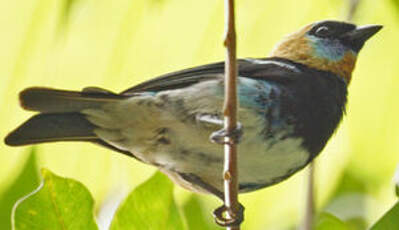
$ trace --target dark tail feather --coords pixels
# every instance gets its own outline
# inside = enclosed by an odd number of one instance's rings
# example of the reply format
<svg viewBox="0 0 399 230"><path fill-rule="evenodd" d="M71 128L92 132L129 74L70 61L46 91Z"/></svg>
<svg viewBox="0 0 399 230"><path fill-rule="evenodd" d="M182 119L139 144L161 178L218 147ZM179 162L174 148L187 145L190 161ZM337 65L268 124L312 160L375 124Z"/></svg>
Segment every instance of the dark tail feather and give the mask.
<svg viewBox="0 0 399 230"><path fill-rule="evenodd" d="M97 138L93 131L94 127L82 114L76 113L66 113L62 114L39 114L32 117L15 130L8 135L5 140L6 145L17 146L47 142L66 141L90 141Z"/></svg>
<svg viewBox="0 0 399 230"><path fill-rule="evenodd" d="M22 107L27 110L37 111L45 113L62 113L79 112L85 109L92 108L97 108L106 103L114 101L125 98L125 96L114 94L110 92L106 93L98 91L91 90L87 90L82 92L50 89L46 88L34 87L26 89L20 93L20 102Z"/></svg>

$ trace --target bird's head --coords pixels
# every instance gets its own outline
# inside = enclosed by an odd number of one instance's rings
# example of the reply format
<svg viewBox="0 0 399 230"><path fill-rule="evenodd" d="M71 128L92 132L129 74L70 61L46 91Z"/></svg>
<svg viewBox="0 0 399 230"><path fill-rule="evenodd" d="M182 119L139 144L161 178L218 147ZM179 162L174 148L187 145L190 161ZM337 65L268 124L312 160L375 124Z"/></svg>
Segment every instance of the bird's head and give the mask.
<svg viewBox="0 0 399 230"><path fill-rule="evenodd" d="M350 23L329 20L314 23L306 26L300 30L284 38L274 49L271 54L272 57L279 57L288 59L308 66L314 68L331 72L345 79L348 84L350 81L352 72L355 65L357 55L365 42L383 27L380 25L357 26Z"/></svg>

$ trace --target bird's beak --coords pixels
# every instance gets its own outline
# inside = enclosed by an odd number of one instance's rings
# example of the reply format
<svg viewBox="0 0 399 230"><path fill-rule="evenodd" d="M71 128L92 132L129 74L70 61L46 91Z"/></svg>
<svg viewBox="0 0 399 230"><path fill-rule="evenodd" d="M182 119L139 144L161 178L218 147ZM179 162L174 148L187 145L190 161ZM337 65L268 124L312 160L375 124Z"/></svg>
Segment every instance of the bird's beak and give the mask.
<svg viewBox="0 0 399 230"><path fill-rule="evenodd" d="M355 29L345 33L342 36L342 38L354 44L361 45L363 45L365 41L366 41L370 38L380 30L381 30L383 26L381 25L367 25L365 26L360 26L355 28Z"/></svg>

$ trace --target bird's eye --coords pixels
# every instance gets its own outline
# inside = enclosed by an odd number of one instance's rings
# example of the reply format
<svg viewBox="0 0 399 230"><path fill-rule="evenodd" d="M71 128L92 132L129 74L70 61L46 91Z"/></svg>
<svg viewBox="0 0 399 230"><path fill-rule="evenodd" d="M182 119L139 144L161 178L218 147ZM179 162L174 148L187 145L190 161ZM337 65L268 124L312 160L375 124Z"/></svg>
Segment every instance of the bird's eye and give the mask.
<svg viewBox="0 0 399 230"><path fill-rule="evenodd" d="M315 32L316 35L321 37L325 37L331 34L331 30L326 26L322 26L318 28L317 29Z"/></svg>

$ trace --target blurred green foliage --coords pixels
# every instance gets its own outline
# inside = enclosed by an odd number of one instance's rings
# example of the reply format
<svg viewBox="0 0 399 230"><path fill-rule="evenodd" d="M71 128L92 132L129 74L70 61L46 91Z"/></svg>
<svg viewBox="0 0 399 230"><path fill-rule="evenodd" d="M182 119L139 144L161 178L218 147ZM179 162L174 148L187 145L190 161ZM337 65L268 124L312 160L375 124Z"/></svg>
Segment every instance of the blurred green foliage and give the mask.
<svg viewBox="0 0 399 230"><path fill-rule="evenodd" d="M52 173L46 169L42 170L43 181L39 188L28 195L20 199L16 204L14 208L12 217L13 229L17 230L30 229L28 230L57 229L77 229L98 229L93 216L93 199L85 186L72 179L62 178ZM121 203L118 209L112 219L111 230L135 229L144 230L148 229L153 230L181 230L186 229L181 218L173 196L173 184L166 176L158 172L144 183L132 191L125 201ZM25 174L25 179L30 177Z"/></svg>
<svg viewBox="0 0 399 230"><path fill-rule="evenodd" d="M335 192L333 192L330 199L322 209L338 218L345 223L348 228L352 230L362 230L366 229L367 225L367 204L371 198L368 194L367 187L367 181L362 180L356 177L349 167L343 171L341 178L338 181L338 183Z"/></svg>
<svg viewBox="0 0 399 230"><path fill-rule="evenodd" d="M205 211L204 209L204 205L201 201L198 195L191 195L186 201L183 206L182 208L185 215L184 217L185 217L187 224L187 229L192 230L218 230L225 229L215 224L210 213Z"/></svg>
<svg viewBox="0 0 399 230"><path fill-rule="evenodd" d="M23 169L17 177L9 187L4 192L0 194L0 229L11 229L11 215L12 209L17 200L33 191L39 184L39 180L40 182L37 166L36 156L34 148L31 148L30 150L29 156L24 165Z"/></svg>
<svg viewBox="0 0 399 230"><path fill-rule="evenodd" d="M182 218L181 218L173 196L173 184L164 174L157 172L154 176L144 183L136 188L119 207L114 216L112 222L110 229L113 230L170 230L183 230L184 228Z"/></svg>
<svg viewBox="0 0 399 230"><path fill-rule="evenodd" d="M318 230L349 230L351 229L347 227L346 224L334 216L328 213L321 213L318 217L315 225L315 229Z"/></svg>
<svg viewBox="0 0 399 230"><path fill-rule="evenodd" d="M394 6L393 8L398 11L399 11L399 0L391 0Z"/></svg>
<svg viewBox="0 0 399 230"><path fill-rule="evenodd" d="M369 229L371 230L395 230L399 229L399 202L398 202L385 214L384 214L378 222Z"/></svg>
<svg viewBox="0 0 399 230"><path fill-rule="evenodd" d="M93 217L93 199L85 186L72 179L62 178L43 168L42 172L43 180L39 188L28 195L19 199L15 204L12 214L13 230L24 229L98 229ZM173 190L173 184L163 173L157 172L154 176L132 191L128 197L120 204L118 209L112 217L111 230L136 229L144 230L149 229L153 230L162 229L179 230L188 229L192 230L199 229L208 230L221 228L210 222L208 216L203 213L203 206L197 196L191 196L182 207L184 214L185 226L174 201ZM314 230L348 230L365 229L365 227L352 219L344 222L328 212L322 212L317 216L314 226ZM370 230L394 230L399 228L399 202L390 210L373 226ZM31 178L29 174L22 174L20 180ZM28 171L31 167L29 161L24 171ZM31 162L35 163L32 157Z"/></svg>
<svg viewBox="0 0 399 230"><path fill-rule="evenodd" d="M54 230L75 229L79 229L94 230L98 229L95 222L93 214L93 207L94 201L89 192L82 184L74 180L59 177L47 170L42 170L43 181L40 187L29 195L19 200L13 210L13 230L37 230L50 229Z"/></svg>
<svg viewBox="0 0 399 230"><path fill-rule="evenodd" d="M0 138L32 114L19 109L17 95L23 88L36 85L76 90L92 85L120 91L130 86L163 73L224 59L224 51L221 43L223 32L223 1L167 0L125 0L105 1L83 0L26 0L4 1L0 2L0 27L3 32L0 38L0 106L5 112L0 113ZM317 161L317 206L320 211L334 203L342 209L354 210L358 207L351 202L339 202L344 197L362 204L362 218L368 226L373 223L389 209L396 200L393 190L392 176L399 159L399 92L397 88L399 84L399 52L394 52L398 49L399 27L397 0L382 0L377 3L372 0L362 0L354 20L359 24L374 23L385 25L384 29L366 44L360 55L349 90L349 101L347 115L336 134ZM96 211L100 213L102 201L114 190L125 193L151 176L154 169L136 161L93 145L77 143L56 143L37 146L38 167L46 167L64 176L77 179L89 188L96 202ZM347 8L347 0L322 1L310 0L266 0L237 0L238 53L240 57L260 57L267 56L274 44L286 34L316 20L341 18ZM240 200L246 207L246 219L242 229L285 229L300 223L305 190L303 173L299 173L287 181L261 191L241 196ZM25 148L10 148L0 142L0 200L10 204L16 198L8 193L22 173L24 161L29 156ZM177 205L189 213L190 206L196 212L190 193L178 188L175 192ZM214 197L202 196L200 204L206 214L220 204ZM189 224L202 220L186 220ZM355 190L356 196L346 196Z"/></svg>

